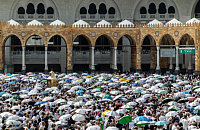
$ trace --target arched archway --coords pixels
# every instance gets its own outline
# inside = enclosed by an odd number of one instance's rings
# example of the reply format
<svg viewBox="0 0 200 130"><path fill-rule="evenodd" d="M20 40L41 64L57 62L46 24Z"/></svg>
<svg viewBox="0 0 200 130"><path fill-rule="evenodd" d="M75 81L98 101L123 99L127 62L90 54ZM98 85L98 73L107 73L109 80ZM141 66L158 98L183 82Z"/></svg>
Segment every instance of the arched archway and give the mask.
<svg viewBox="0 0 200 130"><path fill-rule="evenodd" d="M91 14L96 14L97 12L96 5L93 3L91 3L89 7L88 13Z"/></svg>
<svg viewBox="0 0 200 130"><path fill-rule="evenodd" d="M111 7L110 7L108 11L108 14L115 14L115 8Z"/></svg>
<svg viewBox="0 0 200 130"><path fill-rule="evenodd" d="M171 14L175 14L175 8L172 6L171 5L168 9L168 13Z"/></svg>
<svg viewBox="0 0 200 130"><path fill-rule="evenodd" d="M21 40L15 35L11 35L7 37L3 42L3 43L5 46L6 47L1 49L3 49L3 56L4 54L2 61L4 68L4 73L10 73L17 72L21 72L22 68L22 49L21 45L22 47Z"/></svg>
<svg viewBox="0 0 200 130"><path fill-rule="evenodd" d="M82 72L89 71L90 57L90 50L91 42L89 38L87 36L83 35L78 35L80 36L77 36L73 42L73 55L74 53L73 58L74 58L73 69L76 72ZM82 56L82 58L80 59L77 58L79 57Z"/></svg>
<svg viewBox="0 0 200 130"><path fill-rule="evenodd" d="M29 14L34 14L35 13L35 9L33 4L31 3L30 2L27 6L27 8L26 13Z"/></svg>
<svg viewBox="0 0 200 130"><path fill-rule="evenodd" d="M164 3L160 3L159 6L158 13L161 14L166 14L167 10L166 9L166 5Z"/></svg>
<svg viewBox="0 0 200 130"><path fill-rule="evenodd" d="M23 7L19 7L21 8L18 8L18 14L25 14L25 9Z"/></svg>
<svg viewBox="0 0 200 130"><path fill-rule="evenodd" d="M87 14L87 9L84 7L83 6L80 10L80 14Z"/></svg>
<svg viewBox="0 0 200 130"><path fill-rule="evenodd" d="M156 14L157 13L156 9L156 5L153 3L152 2L149 6L148 13L151 14Z"/></svg>
<svg viewBox="0 0 200 130"><path fill-rule="evenodd" d="M156 52L156 46L155 48L156 44L155 39L154 40L153 36L149 35L146 35L143 39L142 43L141 60L141 67L142 71L151 72L155 72L156 66L156 60L155 56Z"/></svg>
<svg viewBox="0 0 200 130"><path fill-rule="evenodd" d="M145 7L141 7L140 10L140 14L147 14L147 11Z"/></svg>
<svg viewBox="0 0 200 130"><path fill-rule="evenodd" d="M54 9L52 7L48 7L47 10L47 14L54 14Z"/></svg>
<svg viewBox="0 0 200 130"><path fill-rule="evenodd" d="M184 49L190 50L193 49L194 51L186 51L189 53L185 54L183 53L181 54L182 60L182 62L181 71L184 75L186 72L190 74L194 72L192 71L195 70L195 50L194 40L191 35L187 34L184 34L181 39L180 41L180 45L179 45L181 50Z"/></svg>
<svg viewBox="0 0 200 130"><path fill-rule="evenodd" d="M117 68L118 66L118 70L120 70L122 72L128 71L135 72L136 68L136 43L134 39L134 38L127 34L123 35L118 41L118 47L117 45L118 54L119 62Z"/></svg>
<svg viewBox="0 0 200 130"><path fill-rule="evenodd" d="M45 12L45 8L43 4L41 3L39 3L37 7L37 14L44 14Z"/></svg>
<svg viewBox="0 0 200 130"><path fill-rule="evenodd" d="M106 5L103 3L102 2L99 6L99 8L98 13L101 14L106 14L107 12Z"/></svg>

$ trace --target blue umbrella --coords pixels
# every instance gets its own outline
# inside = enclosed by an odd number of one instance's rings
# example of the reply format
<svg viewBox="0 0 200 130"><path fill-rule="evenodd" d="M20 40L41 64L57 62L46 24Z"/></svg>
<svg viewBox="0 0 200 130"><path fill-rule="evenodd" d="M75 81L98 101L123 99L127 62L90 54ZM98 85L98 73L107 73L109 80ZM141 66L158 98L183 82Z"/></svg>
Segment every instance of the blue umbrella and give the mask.
<svg viewBox="0 0 200 130"><path fill-rule="evenodd" d="M158 123L157 121L155 125L161 125L170 124L166 121L158 121Z"/></svg>
<svg viewBox="0 0 200 130"><path fill-rule="evenodd" d="M6 94L6 92L0 92L0 95Z"/></svg>
<svg viewBox="0 0 200 130"><path fill-rule="evenodd" d="M7 74L5 75L7 76L11 76L11 74L9 73Z"/></svg>
<svg viewBox="0 0 200 130"><path fill-rule="evenodd" d="M4 87L8 87L8 85L7 84L3 84Z"/></svg>
<svg viewBox="0 0 200 130"><path fill-rule="evenodd" d="M174 75L170 75L170 77L177 77Z"/></svg>
<svg viewBox="0 0 200 130"><path fill-rule="evenodd" d="M50 94L49 93L44 91L45 92L41 92L41 94L46 96Z"/></svg>
<svg viewBox="0 0 200 130"><path fill-rule="evenodd" d="M26 110L25 107L22 107L21 110Z"/></svg>
<svg viewBox="0 0 200 130"><path fill-rule="evenodd" d="M182 92L185 94L189 94L189 92L185 91Z"/></svg>
<svg viewBox="0 0 200 130"><path fill-rule="evenodd" d="M47 102L41 101L37 102L33 105L38 105L46 103Z"/></svg>
<svg viewBox="0 0 200 130"><path fill-rule="evenodd" d="M21 79L17 79L16 82L21 82Z"/></svg>
<svg viewBox="0 0 200 130"><path fill-rule="evenodd" d="M33 89L31 88L27 88L28 91L31 91Z"/></svg>
<svg viewBox="0 0 200 130"><path fill-rule="evenodd" d="M15 85L15 82L9 82L9 85Z"/></svg>
<svg viewBox="0 0 200 130"><path fill-rule="evenodd" d="M138 84L136 83L134 83L133 86L138 86Z"/></svg>
<svg viewBox="0 0 200 130"><path fill-rule="evenodd" d="M64 78L61 76L57 77L60 78Z"/></svg>
<svg viewBox="0 0 200 130"><path fill-rule="evenodd" d="M76 91L76 94L80 94L78 93L82 94L84 91L83 90L80 90Z"/></svg>
<svg viewBox="0 0 200 130"><path fill-rule="evenodd" d="M134 121L149 121L149 119L147 117L143 116L139 116L135 118Z"/></svg>
<svg viewBox="0 0 200 130"><path fill-rule="evenodd" d="M39 76L36 74L34 74L34 76Z"/></svg>
<svg viewBox="0 0 200 130"><path fill-rule="evenodd" d="M114 82L111 80L109 80L109 82Z"/></svg>
<svg viewBox="0 0 200 130"><path fill-rule="evenodd" d="M71 82L71 80L70 79L66 79L65 82Z"/></svg>

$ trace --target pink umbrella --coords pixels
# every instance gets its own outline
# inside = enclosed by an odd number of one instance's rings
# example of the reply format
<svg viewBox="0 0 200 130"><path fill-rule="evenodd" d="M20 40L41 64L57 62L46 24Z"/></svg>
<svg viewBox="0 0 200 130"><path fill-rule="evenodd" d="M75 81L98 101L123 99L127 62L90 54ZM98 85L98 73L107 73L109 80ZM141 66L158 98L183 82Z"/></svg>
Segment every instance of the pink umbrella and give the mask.
<svg viewBox="0 0 200 130"><path fill-rule="evenodd" d="M27 95L20 95L20 98L29 98L29 96Z"/></svg>
<svg viewBox="0 0 200 130"><path fill-rule="evenodd" d="M195 100L197 98L192 97L188 97L188 100L191 101Z"/></svg>

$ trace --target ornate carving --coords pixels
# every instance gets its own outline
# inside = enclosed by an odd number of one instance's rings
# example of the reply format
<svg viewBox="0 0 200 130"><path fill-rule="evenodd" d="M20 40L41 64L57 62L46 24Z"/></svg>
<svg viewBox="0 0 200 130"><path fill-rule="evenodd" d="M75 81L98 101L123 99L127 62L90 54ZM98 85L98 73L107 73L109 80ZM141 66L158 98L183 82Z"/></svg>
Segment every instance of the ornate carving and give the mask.
<svg viewBox="0 0 200 130"><path fill-rule="evenodd" d="M159 35L159 31L156 31L155 34L158 38Z"/></svg>
<svg viewBox="0 0 200 130"><path fill-rule="evenodd" d="M25 37L26 35L25 31L24 33L23 31L21 34L22 37Z"/></svg>
<svg viewBox="0 0 200 130"><path fill-rule="evenodd" d="M114 32L113 35L114 37L118 37L118 33L116 32Z"/></svg>
<svg viewBox="0 0 200 130"><path fill-rule="evenodd" d="M175 31L174 34L176 36L180 35L179 34L179 31Z"/></svg>
<svg viewBox="0 0 200 130"><path fill-rule="evenodd" d="M95 32L91 32L91 37L95 37L96 35L96 33Z"/></svg>

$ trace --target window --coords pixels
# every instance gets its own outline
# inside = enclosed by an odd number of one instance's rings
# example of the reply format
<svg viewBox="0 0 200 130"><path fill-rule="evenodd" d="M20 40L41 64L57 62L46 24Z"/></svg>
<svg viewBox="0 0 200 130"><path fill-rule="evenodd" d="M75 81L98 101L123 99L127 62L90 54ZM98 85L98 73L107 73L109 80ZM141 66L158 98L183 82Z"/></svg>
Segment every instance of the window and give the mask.
<svg viewBox="0 0 200 130"><path fill-rule="evenodd" d="M96 6L93 2L92 4L90 4L88 13L91 14L96 14L97 12Z"/></svg>
<svg viewBox="0 0 200 130"><path fill-rule="evenodd" d="M54 14L54 9L51 7L50 6L47 10L47 14Z"/></svg>
<svg viewBox="0 0 200 130"><path fill-rule="evenodd" d="M159 8L158 10L159 14L166 14L166 7L164 3L160 3Z"/></svg>
<svg viewBox="0 0 200 130"><path fill-rule="evenodd" d="M87 14L87 9L84 7L83 6L80 10L80 14Z"/></svg>
<svg viewBox="0 0 200 130"><path fill-rule="evenodd" d="M150 13L148 14L156 14L156 7L154 3L151 3L149 6L148 12Z"/></svg>
<svg viewBox="0 0 200 130"><path fill-rule="evenodd" d="M108 14L115 14L115 8L111 7L110 9L109 7Z"/></svg>
<svg viewBox="0 0 200 130"><path fill-rule="evenodd" d="M175 14L175 8L172 6L171 5L168 9L168 13L171 14Z"/></svg>
<svg viewBox="0 0 200 130"><path fill-rule="evenodd" d="M37 13L40 14L44 14L45 12L44 6L41 2L39 5L38 3L37 9Z"/></svg>
<svg viewBox="0 0 200 130"><path fill-rule="evenodd" d="M141 7L140 10L140 14L147 14L147 11L145 7Z"/></svg>
<svg viewBox="0 0 200 130"><path fill-rule="evenodd" d="M106 14L107 12L106 6L103 2L102 4L100 4L98 12L100 14Z"/></svg>
<svg viewBox="0 0 200 130"><path fill-rule="evenodd" d="M35 13L35 9L33 4L31 3L30 2L27 6L27 8L26 13L29 14L34 14Z"/></svg>
<svg viewBox="0 0 200 130"><path fill-rule="evenodd" d="M18 14L25 14L25 9L22 7L21 6L18 10Z"/></svg>

